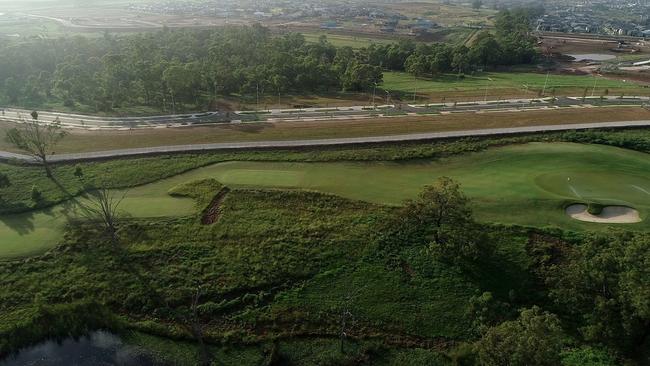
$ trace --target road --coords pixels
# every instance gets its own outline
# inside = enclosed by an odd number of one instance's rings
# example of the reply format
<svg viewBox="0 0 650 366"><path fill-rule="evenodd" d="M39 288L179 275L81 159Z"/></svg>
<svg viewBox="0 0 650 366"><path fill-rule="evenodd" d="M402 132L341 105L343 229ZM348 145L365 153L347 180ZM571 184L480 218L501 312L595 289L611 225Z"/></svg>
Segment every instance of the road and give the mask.
<svg viewBox="0 0 650 366"><path fill-rule="evenodd" d="M39 111L39 120L46 124L55 121L60 122L62 127L72 129L99 130L123 130L195 126L223 123L231 123L260 121L269 123L303 121L309 122L328 121L334 119L358 119L381 118L407 115L472 113L494 111L546 110L560 108L578 108L602 106L639 106L650 102L649 97L630 97L622 98L610 96L606 97L563 97L552 100L548 98L495 100L486 100L469 102L449 103L387 105L288 109L271 109L255 111L242 111L228 112L208 111L210 112L136 117L106 117L55 112ZM10 108L0 108L0 122L9 122L20 123L31 118L29 110Z"/></svg>
<svg viewBox="0 0 650 366"><path fill-rule="evenodd" d="M151 155L171 153L203 152L207 151L257 149L266 148L291 148L328 146L415 141L423 141L450 138L521 134L528 133L539 133L544 132L609 128L650 127L650 120L643 121L625 121L577 124L521 127L471 130L397 135L369 137L325 139L278 141L243 142L184 145L151 147L82 153L53 155L48 159L52 162L71 162L102 159ZM36 162L33 158L29 156L6 152L0 152L0 159L8 160L13 159L28 162Z"/></svg>

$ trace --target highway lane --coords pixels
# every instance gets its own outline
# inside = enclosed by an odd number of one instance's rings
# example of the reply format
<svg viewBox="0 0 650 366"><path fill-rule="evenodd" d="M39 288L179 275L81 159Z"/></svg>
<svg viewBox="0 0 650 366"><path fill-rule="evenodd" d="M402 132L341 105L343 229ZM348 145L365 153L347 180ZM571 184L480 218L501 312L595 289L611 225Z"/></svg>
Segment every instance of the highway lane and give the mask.
<svg viewBox="0 0 650 366"><path fill-rule="evenodd" d="M508 135L545 132L611 128L650 127L650 119L641 121L622 121L591 123L503 128L464 130L444 132L348 138L326 139L270 141L242 142L163 146L80 153L53 155L48 159L52 162L73 162L80 161L174 153L202 152L224 150L238 150L272 148L291 148L329 146L416 141L422 141L451 138ZM8 152L0 152L0 159L8 160L12 159L28 162L37 163L32 157Z"/></svg>

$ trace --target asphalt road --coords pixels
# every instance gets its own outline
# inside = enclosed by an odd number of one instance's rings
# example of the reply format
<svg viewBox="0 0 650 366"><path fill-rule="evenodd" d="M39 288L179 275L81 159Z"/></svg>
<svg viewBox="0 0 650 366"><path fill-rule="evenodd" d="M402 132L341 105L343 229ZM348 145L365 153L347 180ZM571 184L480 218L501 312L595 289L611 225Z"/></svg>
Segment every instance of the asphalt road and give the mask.
<svg viewBox="0 0 650 366"><path fill-rule="evenodd" d="M111 158L140 156L170 153L197 152L224 150L238 150L262 148L287 148L329 146L414 141L422 141L449 138L483 136L506 135L529 133L607 128L650 127L650 120L643 121L624 121L578 124L539 126L471 130L397 135L349 138L302 140L274 141L242 142L204 144L165 146L81 153L52 155L49 160L53 162L70 162ZM11 159L29 162L36 162L33 157L7 152L0 152L0 159L7 160Z"/></svg>
<svg viewBox="0 0 650 366"><path fill-rule="evenodd" d="M639 106L650 101L648 97L622 98L612 96L601 98L561 97L552 102L547 99L517 99L448 103L438 103L423 105L402 104L400 109L393 105L378 105L374 110L372 106L358 106L323 108L278 109L254 111L219 112L215 111L196 113L154 116L126 117L108 117L44 111L39 111L39 119L43 124L58 120L64 128L70 128L96 130L126 130L144 128L158 128L192 126L220 123L255 121L277 122L288 121L324 121L332 119L342 119L377 118L399 114L408 114L412 115L434 113L446 114L457 113L474 113L480 111L498 111L551 109L560 107L609 106L616 105ZM25 120L31 120L30 110L0 107L0 122L12 122L19 123Z"/></svg>

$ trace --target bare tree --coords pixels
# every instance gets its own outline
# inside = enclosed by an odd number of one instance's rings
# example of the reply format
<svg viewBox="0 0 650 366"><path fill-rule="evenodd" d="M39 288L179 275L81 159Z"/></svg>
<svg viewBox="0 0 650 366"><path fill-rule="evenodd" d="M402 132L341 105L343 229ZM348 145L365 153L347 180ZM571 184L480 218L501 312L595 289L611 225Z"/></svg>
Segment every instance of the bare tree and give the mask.
<svg viewBox="0 0 650 366"><path fill-rule="evenodd" d="M199 345L201 354L201 366L209 366L211 363L211 356L205 343L203 337L204 330L199 318L198 311L198 306L202 292L202 288L199 284L196 289L196 291L192 296L190 309L190 313L184 316L185 329L195 338Z"/></svg>
<svg viewBox="0 0 650 366"><path fill-rule="evenodd" d="M340 317L339 322L340 326L339 331L340 352L344 354L344 342L347 337L349 328L354 326L355 321L354 316L352 312L353 302L356 298L360 296L361 292L366 286L353 290L352 288L348 288L346 296L341 300L340 307Z"/></svg>
<svg viewBox="0 0 650 366"><path fill-rule="evenodd" d="M52 178L52 172L48 160L48 156L52 154L54 147L66 136L66 132L62 130L60 122L58 119L51 123L42 123L38 121L38 116L37 112L32 112L32 120L28 121L23 121L19 127L13 128L6 133L6 140L19 149L24 151L41 161L46 171L48 177Z"/></svg>
<svg viewBox="0 0 650 366"><path fill-rule="evenodd" d="M126 195L126 192L120 196L113 191L103 188L88 191L85 202L78 202L83 215L88 219L94 222L98 222L102 224L105 233L110 239L113 245L119 245L119 238L117 234L117 222L119 215L119 206Z"/></svg>

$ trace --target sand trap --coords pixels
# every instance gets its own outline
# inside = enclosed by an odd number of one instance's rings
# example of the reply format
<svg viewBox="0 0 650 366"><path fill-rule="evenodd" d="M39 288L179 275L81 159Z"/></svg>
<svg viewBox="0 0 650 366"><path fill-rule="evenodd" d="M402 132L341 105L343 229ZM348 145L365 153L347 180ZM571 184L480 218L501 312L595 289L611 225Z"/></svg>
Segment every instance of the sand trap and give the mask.
<svg viewBox="0 0 650 366"><path fill-rule="evenodd" d="M600 215L592 215L587 211L588 206L584 204L574 204L567 207L566 210L567 215L574 219L587 222L602 223L613 223L617 224L634 223L642 222L638 211L632 208L624 206L605 206Z"/></svg>

